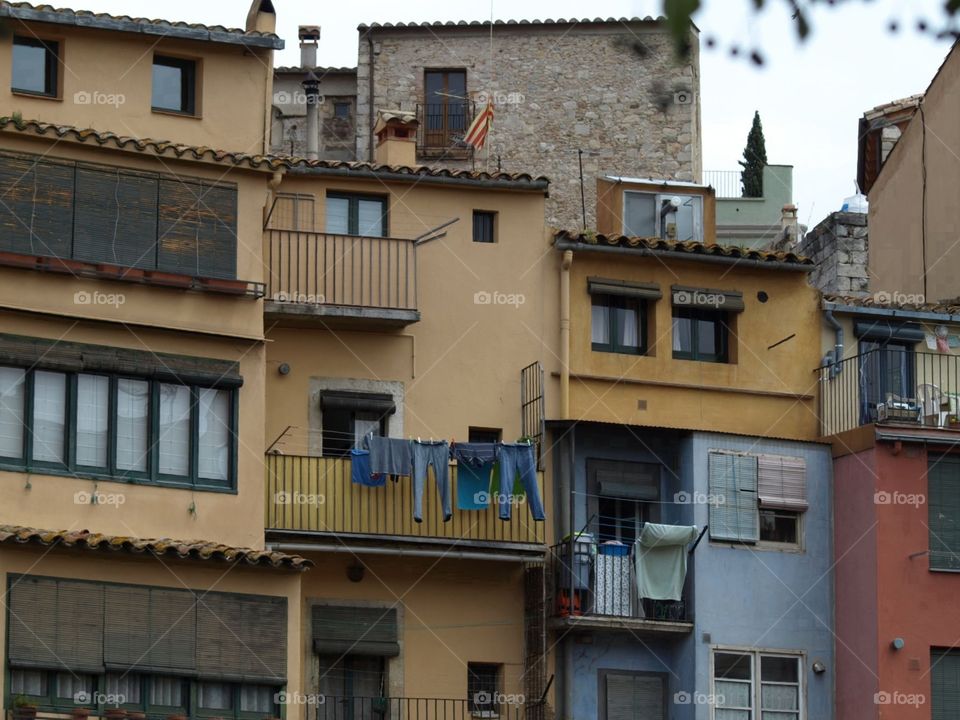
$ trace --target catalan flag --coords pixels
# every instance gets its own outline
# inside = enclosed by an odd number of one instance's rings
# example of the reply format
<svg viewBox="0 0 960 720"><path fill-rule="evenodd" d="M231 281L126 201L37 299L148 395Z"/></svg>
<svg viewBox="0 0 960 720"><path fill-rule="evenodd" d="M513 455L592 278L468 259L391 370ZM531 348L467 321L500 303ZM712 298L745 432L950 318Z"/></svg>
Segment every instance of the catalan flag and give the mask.
<svg viewBox="0 0 960 720"><path fill-rule="evenodd" d="M477 116L470 125L467 130L464 139L467 144L471 145L477 149L482 149L485 143L489 129L494 117L494 110L492 100L486 106Z"/></svg>

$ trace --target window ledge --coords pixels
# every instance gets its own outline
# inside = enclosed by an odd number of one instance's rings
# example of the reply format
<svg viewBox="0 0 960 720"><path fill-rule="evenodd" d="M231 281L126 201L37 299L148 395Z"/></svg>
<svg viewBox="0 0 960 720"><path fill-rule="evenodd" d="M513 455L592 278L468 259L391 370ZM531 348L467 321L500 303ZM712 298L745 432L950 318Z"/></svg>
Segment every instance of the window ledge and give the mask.
<svg viewBox="0 0 960 720"><path fill-rule="evenodd" d="M149 478L129 477L119 477L106 473L84 470L71 470L63 468L45 467L28 467L6 460L0 460L0 472L11 472L36 476L49 476L69 478L84 481L106 482L124 485L133 485L186 490L237 495L238 491L237 487L229 487L206 485L172 481L167 479L155 480Z"/></svg>
<svg viewBox="0 0 960 720"><path fill-rule="evenodd" d="M63 97L59 94L53 95L12 88L11 89L11 94L20 97L61 102L63 101Z"/></svg>
<svg viewBox="0 0 960 720"><path fill-rule="evenodd" d="M151 109L154 114L163 115L196 120L202 120L203 118L201 114L197 114L167 109L152 107Z"/></svg>
<svg viewBox="0 0 960 720"><path fill-rule="evenodd" d="M779 552L791 554L805 554L805 550L802 546L759 541L755 543L736 543L723 540L715 540L711 539L708 544L713 547L767 552Z"/></svg>

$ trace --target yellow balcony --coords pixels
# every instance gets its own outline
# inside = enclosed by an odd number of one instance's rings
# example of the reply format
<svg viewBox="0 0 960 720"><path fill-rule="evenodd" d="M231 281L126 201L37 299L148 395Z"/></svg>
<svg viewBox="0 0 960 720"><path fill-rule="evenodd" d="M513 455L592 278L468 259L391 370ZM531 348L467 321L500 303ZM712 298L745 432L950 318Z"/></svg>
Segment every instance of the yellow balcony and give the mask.
<svg viewBox="0 0 960 720"><path fill-rule="evenodd" d="M456 501L457 471L455 464L450 466L453 518L444 523L439 495L431 474L425 487L421 523L414 522L413 515L412 479L402 477L399 482L388 481L384 487L371 488L351 483L351 462L346 458L279 455L267 454L266 459L266 531L272 535L295 534L301 538L313 536L334 536L342 540L438 542L459 546L483 546L493 549L506 547L543 554L545 538L545 522L534 521L525 502L515 504L510 521L501 521L493 504L483 510L458 510ZM542 473L538 475L542 498L544 479Z"/></svg>

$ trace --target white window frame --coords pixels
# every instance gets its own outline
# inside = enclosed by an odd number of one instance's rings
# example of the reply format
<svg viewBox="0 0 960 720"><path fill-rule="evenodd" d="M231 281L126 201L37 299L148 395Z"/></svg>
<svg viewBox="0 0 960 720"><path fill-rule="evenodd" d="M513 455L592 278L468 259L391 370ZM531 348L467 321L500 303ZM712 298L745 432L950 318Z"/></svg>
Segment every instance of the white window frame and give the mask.
<svg viewBox="0 0 960 720"><path fill-rule="evenodd" d="M780 649L727 646L711 646L709 661L710 683L710 693L713 698L719 697L716 687L715 660L717 654L726 654L749 655L751 659L751 677L750 681L753 706L750 710L750 720L762 720L761 695L762 682L759 675L761 667L761 657L775 657L795 659L798 663L798 711L797 720L807 720L806 703L807 681L806 662L806 653L802 651L792 651ZM727 709L722 707L718 708L716 702L710 702L710 720L716 720L716 709ZM770 712L779 712L772 709Z"/></svg>
<svg viewBox="0 0 960 720"><path fill-rule="evenodd" d="M622 206L621 233L628 234L628 225L626 215L627 195L638 195L653 196L655 200L655 228L656 236L665 239L663 233L661 208L664 200L676 197L683 199L690 198L699 201L699 212L694 214L693 220L694 234L693 240L697 242L704 242L704 199L702 195L689 193L676 192L659 193L640 190L623 190Z"/></svg>

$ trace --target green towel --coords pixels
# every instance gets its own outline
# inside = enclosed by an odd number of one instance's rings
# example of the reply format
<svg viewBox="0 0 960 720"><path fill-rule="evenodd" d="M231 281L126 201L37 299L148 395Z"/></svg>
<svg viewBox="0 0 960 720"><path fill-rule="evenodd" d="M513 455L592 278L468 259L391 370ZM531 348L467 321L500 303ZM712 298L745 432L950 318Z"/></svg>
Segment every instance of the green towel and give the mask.
<svg viewBox="0 0 960 720"><path fill-rule="evenodd" d="M490 492L493 497L500 493L500 462L494 464L491 476ZM514 479L513 494L514 498L520 498L525 496L525 490L520 480L519 469Z"/></svg>
<svg viewBox="0 0 960 720"><path fill-rule="evenodd" d="M646 523L635 545L635 556L636 578L639 597L660 600L681 600L687 565L687 545L697 538L698 531L696 526L676 526L651 523Z"/></svg>

